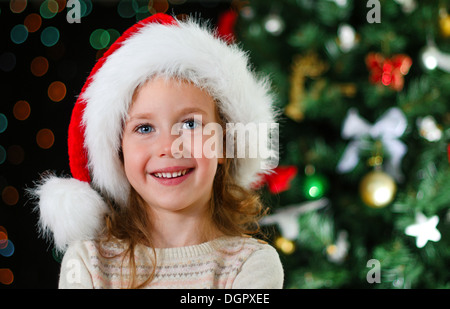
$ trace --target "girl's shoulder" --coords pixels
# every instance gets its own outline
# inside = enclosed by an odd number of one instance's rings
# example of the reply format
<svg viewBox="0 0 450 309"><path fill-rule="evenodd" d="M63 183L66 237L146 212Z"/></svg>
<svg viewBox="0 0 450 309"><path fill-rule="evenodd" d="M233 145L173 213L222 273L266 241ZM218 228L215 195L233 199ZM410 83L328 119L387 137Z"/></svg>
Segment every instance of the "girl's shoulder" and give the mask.
<svg viewBox="0 0 450 309"><path fill-rule="evenodd" d="M266 242L266 241L246 235L230 237L222 237L217 239L213 241L217 251L223 254L232 255L238 255L242 258L248 257L257 252L261 255L278 255L276 249Z"/></svg>
<svg viewBox="0 0 450 309"><path fill-rule="evenodd" d="M64 257L68 256L75 257L75 256L86 259L91 259L100 256L109 258L120 255L123 253L126 248L125 244L121 241L117 239L112 239L107 241L96 239L92 239L88 240L80 240L74 242L69 245L64 253Z"/></svg>

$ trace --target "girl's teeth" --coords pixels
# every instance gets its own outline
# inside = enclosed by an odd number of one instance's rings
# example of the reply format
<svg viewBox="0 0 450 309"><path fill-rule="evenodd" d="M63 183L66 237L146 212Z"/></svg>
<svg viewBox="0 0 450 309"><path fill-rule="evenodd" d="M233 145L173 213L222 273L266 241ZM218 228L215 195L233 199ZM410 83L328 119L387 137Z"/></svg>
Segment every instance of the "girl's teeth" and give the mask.
<svg viewBox="0 0 450 309"><path fill-rule="evenodd" d="M155 173L154 175L159 178L170 178L179 177L186 174L188 170L184 170L180 171L171 173Z"/></svg>

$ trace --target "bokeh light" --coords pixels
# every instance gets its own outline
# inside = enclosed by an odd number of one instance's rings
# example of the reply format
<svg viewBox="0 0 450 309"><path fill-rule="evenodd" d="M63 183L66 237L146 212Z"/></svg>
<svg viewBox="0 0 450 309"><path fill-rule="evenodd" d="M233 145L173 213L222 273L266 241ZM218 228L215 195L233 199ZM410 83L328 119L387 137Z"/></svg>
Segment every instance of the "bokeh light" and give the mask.
<svg viewBox="0 0 450 309"><path fill-rule="evenodd" d="M275 241L275 246L284 253L287 254L292 254L295 250L295 246L294 242L290 240L283 237L278 237Z"/></svg>
<svg viewBox="0 0 450 309"><path fill-rule="evenodd" d="M90 38L90 43L93 48L99 50L107 47L110 42L110 35L107 30L101 29L96 29L91 33Z"/></svg>
<svg viewBox="0 0 450 309"><path fill-rule="evenodd" d="M8 121L6 116L4 114L0 113L0 133L2 133L6 130L8 125Z"/></svg>
<svg viewBox="0 0 450 309"><path fill-rule="evenodd" d="M59 7L58 3L54 0L46 0L41 4L40 9L40 16L41 14L42 18L49 19L53 18L58 12Z"/></svg>
<svg viewBox="0 0 450 309"><path fill-rule="evenodd" d="M11 0L10 3L10 10L14 13L20 13L24 11L27 5L27 0Z"/></svg>
<svg viewBox="0 0 450 309"><path fill-rule="evenodd" d="M1 270L0 268L0 283L4 284L5 285L9 285L14 281L14 277L13 273L10 269L6 268L2 268Z"/></svg>
<svg viewBox="0 0 450 309"><path fill-rule="evenodd" d="M58 29L52 26L49 26L42 31L41 36L41 41L44 46L50 47L55 45L58 41L60 37L60 34Z"/></svg>
<svg viewBox="0 0 450 309"><path fill-rule="evenodd" d="M14 165L18 165L22 163L25 157L25 153L23 149L20 145L13 145L9 147L7 151L7 157L9 162Z"/></svg>
<svg viewBox="0 0 450 309"><path fill-rule="evenodd" d="M0 255L5 256L3 257L8 257L12 256L15 250L15 249L14 245L12 241L8 239L6 242L7 242L7 245L3 248L0 249Z"/></svg>
<svg viewBox="0 0 450 309"><path fill-rule="evenodd" d="M63 11L66 6L66 0L56 0L56 1L58 5L58 13L61 13Z"/></svg>
<svg viewBox="0 0 450 309"><path fill-rule="evenodd" d="M2 199L5 204L12 206L18 203L19 199L19 194L16 188L12 186L7 186L3 189L2 194Z"/></svg>
<svg viewBox="0 0 450 309"><path fill-rule="evenodd" d="M33 75L40 77L46 74L48 70L49 66L49 62L48 61L45 57L41 56L38 56L32 60L30 68Z"/></svg>
<svg viewBox="0 0 450 309"><path fill-rule="evenodd" d="M93 6L91 0L80 0L80 8L81 18L88 16L92 11Z"/></svg>
<svg viewBox="0 0 450 309"><path fill-rule="evenodd" d="M25 42L28 37L28 31L26 27L22 24L17 24L19 25L15 25L11 30L10 35L11 41L15 43L16 44L21 44Z"/></svg>
<svg viewBox="0 0 450 309"><path fill-rule="evenodd" d="M169 4L167 0L155 0L149 2L149 6L152 5L152 7L156 14L157 13L166 13L169 8Z"/></svg>
<svg viewBox="0 0 450 309"><path fill-rule="evenodd" d="M31 112L31 110L30 106L28 102L24 100L20 100L16 102L13 108L13 114L16 119L21 121L26 120L29 116Z"/></svg>
<svg viewBox="0 0 450 309"><path fill-rule="evenodd" d="M8 244L7 239L8 241L8 237L6 229L2 226L0 226L0 249L2 249L6 248L7 244Z"/></svg>
<svg viewBox="0 0 450 309"><path fill-rule="evenodd" d="M119 16L120 16L123 18L130 18L136 15L137 6L134 1L130 0L121 0L118 5L117 8Z"/></svg>
<svg viewBox="0 0 450 309"><path fill-rule="evenodd" d="M54 136L53 132L49 129L42 129L37 133L36 137L36 141L39 147L43 149L48 149L52 147L54 143Z"/></svg>
<svg viewBox="0 0 450 309"><path fill-rule="evenodd" d="M107 31L110 37L109 40L109 44L106 46L109 46L113 44L120 36L120 32L115 29L108 29L105 31Z"/></svg>
<svg viewBox="0 0 450 309"><path fill-rule="evenodd" d="M28 32L33 33L37 31L41 27L42 23L42 19L39 15L35 13L31 13L25 18L24 23L25 27L27 28Z"/></svg>
<svg viewBox="0 0 450 309"><path fill-rule="evenodd" d="M13 70L16 64L16 57L13 53L9 52L5 52L0 55L0 69L5 72L9 72Z"/></svg>
<svg viewBox="0 0 450 309"><path fill-rule="evenodd" d="M48 88L48 96L52 101L57 102L63 100L66 94L66 88L65 84L59 81L55 81L50 84Z"/></svg>

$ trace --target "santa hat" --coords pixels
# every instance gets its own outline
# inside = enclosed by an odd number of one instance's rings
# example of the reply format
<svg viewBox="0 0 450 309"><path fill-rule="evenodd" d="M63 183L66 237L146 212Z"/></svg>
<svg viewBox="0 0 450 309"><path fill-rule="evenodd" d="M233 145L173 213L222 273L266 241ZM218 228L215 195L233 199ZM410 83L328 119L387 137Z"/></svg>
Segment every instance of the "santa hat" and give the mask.
<svg viewBox="0 0 450 309"><path fill-rule="evenodd" d="M209 28L193 20L179 21L165 14L155 14L131 27L115 42L97 63L88 78L74 107L69 127L68 140L69 161L72 178L63 178L52 175L44 177L33 192L37 196L41 230L48 236L53 236L56 248L62 250L73 241L95 238L104 225L104 216L109 210L102 196L107 196L122 208L126 203L130 189L119 154L123 126L135 89L141 84L153 76L161 76L185 79L204 89L217 100L219 109L228 123L273 123L275 116L272 97L269 91L270 86L266 79L258 77L251 69L247 55L236 45L226 43ZM264 170L264 158L235 158L232 173L235 181L243 187L250 188ZM268 144L272 160L278 153Z"/></svg>

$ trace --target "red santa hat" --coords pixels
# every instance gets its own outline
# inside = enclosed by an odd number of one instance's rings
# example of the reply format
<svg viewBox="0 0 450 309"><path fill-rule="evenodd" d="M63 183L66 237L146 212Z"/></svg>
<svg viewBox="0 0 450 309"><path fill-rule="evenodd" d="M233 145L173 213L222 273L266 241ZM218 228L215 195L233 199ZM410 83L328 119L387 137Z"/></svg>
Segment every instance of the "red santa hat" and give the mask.
<svg viewBox="0 0 450 309"><path fill-rule="evenodd" d="M179 21L166 14L155 14L131 27L115 42L97 63L90 74L73 109L68 135L69 160L72 177L63 178L52 175L44 177L32 192L37 196L41 228L45 235L53 238L57 249L62 250L73 241L94 238L104 226L104 216L109 210L102 196L107 196L122 208L126 203L130 189L119 154L123 126L135 89L151 77L158 76L171 77L187 80L204 89L217 100L219 109L229 123L274 123L275 116L272 97L269 90L270 86L267 80L256 75L250 66L247 54L236 45L230 44L221 39L209 28L193 20ZM265 158L234 158L233 177L238 184L249 189L257 180L260 174L269 171L264 168ZM267 145L271 160L278 156L276 148Z"/></svg>

